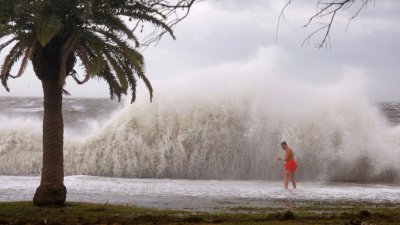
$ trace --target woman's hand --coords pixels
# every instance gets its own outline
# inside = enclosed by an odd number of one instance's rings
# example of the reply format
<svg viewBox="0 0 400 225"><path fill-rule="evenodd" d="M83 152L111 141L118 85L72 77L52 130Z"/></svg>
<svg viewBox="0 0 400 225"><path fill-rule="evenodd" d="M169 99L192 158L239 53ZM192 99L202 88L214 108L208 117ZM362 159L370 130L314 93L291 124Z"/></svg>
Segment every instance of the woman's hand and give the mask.
<svg viewBox="0 0 400 225"><path fill-rule="evenodd" d="M277 157L276 159L277 161L281 161L283 159L281 157Z"/></svg>

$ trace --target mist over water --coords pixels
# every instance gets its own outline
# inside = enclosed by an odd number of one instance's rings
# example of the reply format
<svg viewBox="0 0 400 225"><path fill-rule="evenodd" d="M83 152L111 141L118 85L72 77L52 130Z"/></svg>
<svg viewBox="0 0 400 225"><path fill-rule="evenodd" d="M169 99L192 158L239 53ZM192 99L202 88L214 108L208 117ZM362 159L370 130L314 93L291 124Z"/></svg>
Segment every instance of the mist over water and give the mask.
<svg viewBox="0 0 400 225"><path fill-rule="evenodd" d="M68 128L65 138L65 172L69 175L81 174L120 177L151 178L230 179L255 179L274 180L281 179L283 165L274 159L283 154L278 143L285 139L295 151L299 167L297 175L299 180L322 181L376 182L398 182L400 178L400 127L392 124L384 117L379 107L368 99L363 78L356 76L345 76L343 80L331 85L311 85L276 73L268 53L262 52L257 58L245 63L233 63L183 76L174 80L155 82L156 98L150 104L145 91L140 91L142 98L132 105L128 104L110 118L97 118L97 125L82 130L81 123ZM41 161L41 119L25 119L1 111L0 122L0 175L26 175L39 174ZM86 112L85 120L97 113Z"/></svg>

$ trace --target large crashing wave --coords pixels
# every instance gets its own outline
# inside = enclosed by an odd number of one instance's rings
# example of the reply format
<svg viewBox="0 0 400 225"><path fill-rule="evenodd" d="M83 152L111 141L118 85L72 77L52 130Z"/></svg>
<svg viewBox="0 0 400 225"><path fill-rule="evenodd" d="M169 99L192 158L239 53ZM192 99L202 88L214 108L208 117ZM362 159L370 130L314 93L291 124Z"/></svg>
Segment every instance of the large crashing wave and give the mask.
<svg viewBox="0 0 400 225"><path fill-rule="evenodd" d="M253 70L254 64L248 63L240 70L230 69L226 66L218 69L218 75L213 71L202 71L190 78L184 78L158 86L158 96L151 105L147 100L140 100L132 105L128 104L98 131L92 133L85 138L76 139L67 134L65 138L65 174L83 174L105 176L151 178L230 179L262 179L273 180L280 179L282 175L282 164L274 160L277 156L282 154L279 143L285 139L293 148L296 154L299 167L297 175L300 180L371 182L391 182L400 180L400 127L389 127L386 121L375 106L371 104L366 96L363 83L357 79L347 78L332 86L316 87L293 80L268 74L268 70ZM0 174L15 175L39 174L41 154L41 135L38 129L32 131L25 123L18 126L0 127ZM241 74L250 70L253 75Z"/></svg>

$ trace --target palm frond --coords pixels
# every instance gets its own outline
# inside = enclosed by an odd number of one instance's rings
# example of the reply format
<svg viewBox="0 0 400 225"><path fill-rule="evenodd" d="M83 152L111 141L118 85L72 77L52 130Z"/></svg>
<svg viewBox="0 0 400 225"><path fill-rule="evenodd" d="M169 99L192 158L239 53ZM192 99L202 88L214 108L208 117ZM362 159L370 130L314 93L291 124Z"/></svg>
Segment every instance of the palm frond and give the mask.
<svg viewBox="0 0 400 225"><path fill-rule="evenodd" d="M107 51L106 51L104 52L107 59L111 65L117 76L122 90L126 94L128 86L128 82L126 76L126 74L118 63L114 58L116 57L112 55Z"/></svg>
<svg viewBox="0 0 400 225"><path fill-rule="evenodd" d="M109 86L110 94L111 99L113 99L116 95L119 101L120 101L121 97L123 92L117 81L113 75L109 66L107 65L106 64L105 68L99 77L103 79L105 79Z"/></svg>
<svg viewBox="0 0 400 225"><path fill-rule="evenodd" d="M145 75L143 72L140 76L141 78L144 82L149 92L150 98L150 102L152 102L153 96L153 89L151 84L149 80Z"/></svg>
<svg viewBox="0 0 400 225"><path fill-rule="evenodd" d="M22 60L20 68L18 73L15 78L20 77L24 72L28 63L28 61L30 58L36 46L36 40L33 40L31 44L27 47L25 51L23 60Z"/></svg>
<svg viewBox="0 0 400 225"><path fill-rule="evenodd" d="M150 93L150 101L153 96L153 89L150 82L145 73L145 67L144 58L137 48L145 46L149 43L146 35L136 35L145 23L154 31L149 34L157 40L167 32L175 39L172 27L187 15L192 3L197 0L150 0L111 0L15 0L11 2L13 7L9 10L1 6L0 12L8 13L6 19L0 23L0 53L11 46L10 52L5 56L0 72L0 79L8 91L7 81L9 77L21 77L24 72L30 59L32 60L34 69L39 79L58 79L60 84L64 87L66 77L70 75L80 84L84 83L94 77L104 79L109 86L111 98L119 98L130 90L132 94L132 103L135 99L137 79L142 79ZM74 70L77 62L84 67L86 74L82 80L78 79ZM10 75L10 71L17 62L21 62L18 72L15 76ZM177 10L186 11L181 13Z"/></svg>
<svg viewBox="0 0 400 225"><path fill-rule="evenodd" d="M114 42L120 46L123 47L129 47L129 45L128 43L124 41L118 36L113 32L112 31L108 31L101 29L96 29L98 28L94 29L95 32L100 34L104 36L105 38L110 40ZM132 40L133 40L135 44L135 47L139 47L140 45L139 41L136 36L132 34L132 38L129 39Z"/></svg>
<svg viewBox="0 0 400 225"><path fill-rule="evenodd" d="M88 53L84 47L82 46L78 46L77 53L78 56L82 62L84 66L86 73L84 80L80 81L81 80L75 79L75 80L78 84L82 84L87 82L90 78L93 72L93 67L88 55Z"/></svg>
<svg viewBox="0 0 400 225"><path fill-rule="evenodd" d="M115 58L116 57L121 56L121 57L126 59L126 63L129 65L131 70L135 71L136 75L143 80L149 92L150 97L150 101L152 101L153 95L153 89L151 84L147 77L145 75L144 71L144 67L143 56L138 52L133 49L129 48L114 48L116 47L108 44L107 43L108 51L114 52L113 53ZM133 86L136 87L136 84Z"/></svg>
<svg viewBox="0 0 400 225"><path fill-rule="evenodd" d="M131 76L134 76L134 74L125 73L124 77L129 77L122 79L122 73L121 66L116 62L114 58L122 58L126 59L124 63L129 65L130 70L135 71L136 75L143 80L149 92L151 101L153 97L153 89L149 80L145 75L144 70L144 63L143 56L138 52L132 48L131 48L124 42L116 37L112 40L118 45L115 46L105 42L104 44L105 50L102 54L105 54L108 60L111 64L111 66L115 71L120 81L122 90L125 90L127 86L126 80L130 80L131 88L136 88L136 80L130 79ZM90 35L92 40L96 40L98 42L102 41L101 38L92 33L88 35ZM111 56L109 52L113 52ZM133 99L134 99L135 95L132 95ZM132 92L134 94L136 93Z"/></svg>
<svg viewBox="0 0 400 225"><path fill-rule="evenodd" d="M74 51L77 47L77 41L79 37L78 34L75 33L71 35L63 45L61 49L61 54L60 58L61 60L59 77L59 81L61 86L64 86L67 73L66 69L67 67L67 62L69 58L70 58Z"/></svg>
<svg viewBox="0 0 400 225"><path fill-rule="evenodd" d="M131 91L131 103L133 103L135 101L136 97L136 93L137 81L134 75L134 73L131 66L126 58L119 57L116 59L123 69L125 71L126 75Z"/></svg>
<svg viewBox="0 0 400 225"><path fill-rule="evenodd" d="M97 74L101 73L104 69L104 66L106 62L104 58L101 53L96 50L95 49L96 54L93 58L92 56L91 62L92 70L93 74Z"/></svg>
<svg viewBox="0 0 400 225"><path fill-rule="evenodd" d="M42 47L46 46L50 41L59 31L61 24L60 20L59 19L56 15L45 16L43 15L39 15L36 20L36 32L37 38Z"/></svg>
<svg viewBox="0 0 400 225"><path fill-rule="evenodd" d="M5 57L1 70L0 75L2 83L6 90L9 91L10 89L8 88L7 81L10 76L11 76L10 73L11 69L13 66L20 58L23 54L24 50L25 50L26 46L25 47L21 41L19 42L17 42L10 51L10 53Z"/></svg>
<svg viewBox="0 0 400 225"><path fill-rule="evenodd" d="M141 12L133 12L129 14L126 15L136 20L144 22L148 22L152 24L156 27L160 27L167 31L173 39L177 39L176 38L173 31L170 26L161 20L151 15Z"/></svg>
<svg viewBox="0 0 400 225"><path fill-rule="evenodd" d="M130 40L135 38L132 33L132 31L128 28L123 20L115 15L110 14L106 12L102 12L100 15L99 12L94 12L94 18L96 19L91 22L97 25L102 25L106 27L114 32L120 32L127 36Z"/></svg>
<svg viewBox="0 0 400 225"><path fill-rule="evenodd" d="M2 50L6 47L13 42L17 40L17 38L15 37L11 39L0 45L0 54Z"/></svg>
<svg viewBox="0 0 400 225"><path fill-rule="evenodd" d="M70 96L71 95L67 90L63 89L62 88L62 93L66 96Z"/></svg>

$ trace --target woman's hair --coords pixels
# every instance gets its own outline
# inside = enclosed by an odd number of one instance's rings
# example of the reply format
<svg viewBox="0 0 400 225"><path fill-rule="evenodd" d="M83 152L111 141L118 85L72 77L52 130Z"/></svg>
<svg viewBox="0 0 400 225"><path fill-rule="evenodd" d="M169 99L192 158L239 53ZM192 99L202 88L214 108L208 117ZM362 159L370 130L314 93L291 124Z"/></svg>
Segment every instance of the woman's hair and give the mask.
<svg viewBox="0 0 400 225"><path fill-rule="evenodd" d="M282 145L287 145L287 142L286 141L282 141L281 144Z"/></svg>

